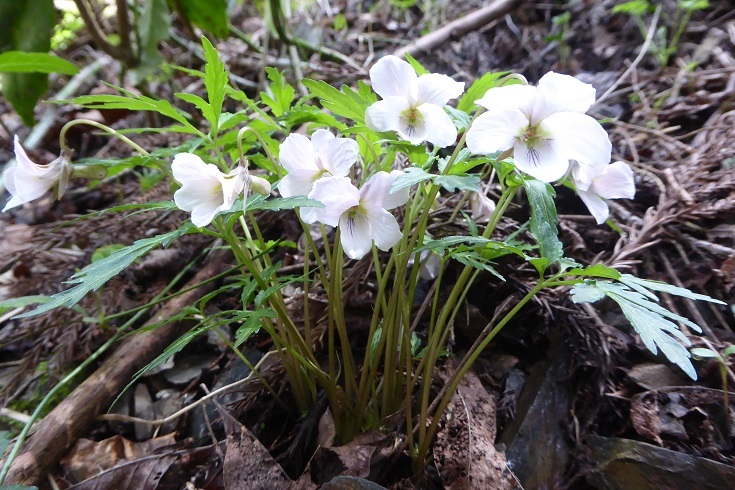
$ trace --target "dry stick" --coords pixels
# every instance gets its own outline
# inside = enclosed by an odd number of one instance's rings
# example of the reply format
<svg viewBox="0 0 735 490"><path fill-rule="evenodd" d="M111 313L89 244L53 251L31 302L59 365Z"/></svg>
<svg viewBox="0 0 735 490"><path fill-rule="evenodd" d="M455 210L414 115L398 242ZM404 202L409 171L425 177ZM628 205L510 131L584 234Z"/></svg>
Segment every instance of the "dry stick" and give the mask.
<svg viewBox="0 0 735 490"><path fill-rule="evenodd" d="M435 31L423 36L411 44L396 50L393 54L400 57L407 55L415 56L432 50L452 39L456 39L468 33L479 29L514 10L527 0L498 0L487 6L479 9L461 18L449 23Z"/></svg>
<svg viewBox="0 0 735 490"><path fill-rule="evenodd" d="M99 414L107 410L110 404L134 375L138 371L150 362L183 333L182 326L176 322L130 336L102 365L99 369L88 378L43 419L13 464L4 482L4 484L36 485L52 466L56 464L70 446L89 429ZM181 310L215 288L215 284L208 283L176 298L164 306L159 312L146 322L146 326L156 325L175 315ZM202 282L224 271L228 266L224 251L210 255L208 262L185 287Z"/></svg>

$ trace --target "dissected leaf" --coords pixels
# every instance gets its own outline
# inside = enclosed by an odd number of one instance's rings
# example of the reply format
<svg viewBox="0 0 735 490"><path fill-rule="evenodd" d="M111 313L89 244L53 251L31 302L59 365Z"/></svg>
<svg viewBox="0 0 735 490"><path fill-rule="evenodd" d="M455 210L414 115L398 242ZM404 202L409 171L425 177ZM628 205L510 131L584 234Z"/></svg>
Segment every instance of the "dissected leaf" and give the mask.
<svg viewBox="0 0 735 490"><path fill-rule="evenodd" d="M267 78L271 81L270 88L272 95L265 92L261 92L261 98L264 103L270 107L276 117L279 117L289 110L293 101L295 92L293 87L287 83L282 73L275 68L266 67Z"/></svg>
<svg viewBox="0 0 735 490"><path fill-rule="evenodd" d="M221 113L228 84L228 73L224 63L219 58L218 52L206 37L202 37L202 44L204 49L206 62L204 80L208 101L211 108L211 120L209 120L214 134L218 131L218 126L219 118Z"/></svg>
<svg viewBox="0 0 735 490"><path fill-rule="evenodd" d="M193 226L190 222L186 222L183 226L176 230L150 238L142 239L129 246L115 252L103 259L93 263L73 275L67 283L77 284L71 288L51 296L52 300L37 307L29 312L21 314L16 318L32 317L60 307L71 307L78 303L87 293L98 289L108 281L143 255L160 246L165 246L173 240L189 232Z"/></svg>
<svg viewBox="0 0 735 490"><path fill-rule="evenodd" d="M363 124L366 110L377 98L369 92L365 93L361 86L359 92L356 92L345 84L340 91L323 81L317 81L305 78L302 82L309 90L313 94L320 98L323 106L335 114L342 116L351 120L358 124Z"/></svg>
<svg viewBox="0 0 735 490"><path fill-rule="evenodd" d="M466 113L472 112L476 107L475 101L483 97L488 90L498 85L501 78L509 72L491 72L484 75L473 83L459 100L457 105L457 109Z"/></svg>

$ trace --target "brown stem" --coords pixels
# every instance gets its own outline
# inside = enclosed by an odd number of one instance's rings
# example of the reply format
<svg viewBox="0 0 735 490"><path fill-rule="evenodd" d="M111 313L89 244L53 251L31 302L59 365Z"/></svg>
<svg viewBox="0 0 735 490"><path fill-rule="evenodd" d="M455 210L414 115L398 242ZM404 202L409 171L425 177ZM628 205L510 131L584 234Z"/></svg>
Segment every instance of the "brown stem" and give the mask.
<svg viewBox="0 0 735 490"><path fill-rule="evenodd" d="M107 54L118 60L124 60L123 54L119 48L111 44L102 30L96 19L92 14L86 0L74 0L81 17L87 28L93 40L98 47Z"/></svg>
<svg viewBox="0 0 735 490"><path fill-rule="evenodd" d="M118 29L120 36L120 47L124 62L127 67L133 67L137 65L139 60L133 49L130 36L131 28L128 9L127 0L117 0L116 4L117 8L116 18L117 18Z"/></svg>

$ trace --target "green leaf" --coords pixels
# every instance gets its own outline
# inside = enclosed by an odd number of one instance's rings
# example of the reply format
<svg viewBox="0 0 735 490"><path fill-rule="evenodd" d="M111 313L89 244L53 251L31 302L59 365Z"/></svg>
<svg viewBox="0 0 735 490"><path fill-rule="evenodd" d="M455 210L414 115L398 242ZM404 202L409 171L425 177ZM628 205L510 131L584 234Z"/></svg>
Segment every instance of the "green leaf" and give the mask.
<svg viewBox="0 0 735 490"><path fill-rule="evenodd" d="M340 91L323 81L317 81L305 78L302 82L312 94L320 98L323 107L338 115L342 116L353 121L358 124L363 124L366 110L371 104L377 100L373 94L366 94L361 84L360 91L356 92L345 84Z"/></svg>
<svg viewBox="0 0 735 490"><path fill-rule="evenodd" d="M142 5L142 10L136 23L137 33L140 43L139 64L133 71L135 82L139 82L146 77L155 73L165 60L158 50L158 44L169 37L169 31L171 24L171 15L166 0L146 0Z"/></svg>
<svg viewBox="0 0 735 490"><path fill-rule="evenodd" d="M612 13L624 13L636 16L640 16L648 10L650 6L649 2L646 0L631 0L633 1L624 2L613 7Z"/></svg>
<svg viewBox="0 0 735 490"><path fill-rule="evenodd" d="M567 271L568 275L587 277L594 277L612 279L618 279L622 276L618 271L613 268L608 267L603 264L595 264L584 268L574 268Z"/></svg>
<svg viewBox="0 0 735 490"><path fill-rule="evenodd" d="M288 198L273 198L252 204L248 201L247 210L249 211L262 210L277 211L305 207L312 207L323 208L324 204L318 200L310 199L305 196L293 196Z"/></svg>
<svg viewBox="0 0 735 490"><path fill-rule="evenodd" d="M698 358L721 358L720 354L710 349L706 348L693 348L689 351L692 355Z"/></svg>
<svg viewBox="0 0 735 490"><path fill-rule="evenodd" d="M596 286L595 282L582 282L573 286L570 292L572 301L575 303L593 303L598 301L605 297L605 292Z"/></svg>
<svg viewBox="0 0 735 490"><path fill-rule="evenodd" d="M204 81L208 99L211 108L212 120L209 121L212 127L213 136L218 130L218 122L221 113L228 84L228 74L224 63L220 61L218 52L206 37L202 37L202 43L204 50L206 60Z"/></svg>
<svg viewBox="0 0 735 490"><path fill-rule="evenodd" d="M726 358L730 356L731 355L735 355L735 345L729 345L722 353L722 357Z"/></svg>
<svg viewBox="0 0 735 490"><path fill-rule="evenodd" d="M262 325L262 318L277 318L277 314L270 309L262 308L255 311L247 311L239 312L241 319L244 318L244 323L236 330L234 347L238 347L251 336L259 331Z"/></svg>
<svg viewBox="0 0 735 490"><path fill-rule="evenodd" d="M441 186L445 189L451 192L455 192L456 189L473 192L479 192L481 179L478 175L435 175L433 178L434 183Z"/></svg>
<svg viewBox="0 0 735 490"><path fill-rule="evenodd" d="M156 112L164 116L172 119L182 124L181 128L184 132L204 137L206 136L188 122L189 115L175 108L167 100L156 100L143 95L139 95L119 87L111 86L125 95L104 94L94 95L83 95L70 100L54 101L55 103L68 104L76 104L91 109L121 109L133 111L149 111Z"/></svg>
<svg viewBox="0 0 735 490"><path fill-rule="evenodd" d="M678 321L696 330L701 331L699 327L689 320L673 313L662 307L648 296L623 284L604 281L587 280L583 283L574 286L572 290L572 299L576 302L592 302L607 296L618 304L624 314L640 337L645 346L653 353L657 355L659 349L672 362L681 368L687 375L696 380L697 376L690 359L690 354L686 347L690 345L690 341L673 321Z"/></svg>
<svg viewBox="0 0 735 490"><path fill-rule="evenodd" d="M72 63L54 55L38 52L8 51L0 54L0 72L45 73L59 73L69 75L75 75L78 71L77 67Z"/></svg>
<svg viewBox="0 0 735 490"><path fill-rule="evenodd" d="M398 176L394 181L391 188L391 193L394 193L404 188L412 186L423 181L433 179L434 175L429 173L418 167L410 167L405 170L403 174Z"/></svg>
<svg viewBox="0 0 735 490"><path fill-rule="evenodd" d="M218 38L223 38L227 37L229 33L229 29L227 13L227 0L179 0L176 2L180 7L179 13L188 19L191 23Z"/></svg>
<svg viewBox="0 0 735 490"><path fill-rule="evenodd" d="M414 69L419 76L421 75L431 73L427 69L423 67L423 65L412 56L408 53L405 53L404 56L406 60Z"/></svg>
<svg viewBox="0 0 735 490"><path fill-rule="evenodd" d="M459 100L457 104L457 109L462 112L469 113L473 112L477 108L475 101L483 97L488 90L495 87L499 84L501 77L505 76L508 72L491 72L485 74L474 82Z"/></svg>
<svg viewBox="0 0 735 490"><path fill-rule="evenodd" d="M189 221L176 230L150 238L142 239L129 246L115 252L100 261L92 263L73 275L67 283L76 285L71 288L51 296L52 300L39 306L33 310L17 316L16 318L32 317L60 307L71 307L77 304L87 293L98 289L108 281L143 255L160 246L165 246L173 240L187 234L194 226Z"/></svg>
<svg viewBox="0 0 735 490"><path fill-rule="evenodd" d="M17 308L39 303L45 303L51 301L51 297L40 295L34 295L30 296L26 296L17 298L12 298L0 301L0 314L3 314L7 311ZM0 449L0 454L3 452Z"/></svg>
<svg viewBox="0 0 735 490"><path fill-rule="evenodd" d="M27 0L21 1L5 0L0 3L0 52L15 51L42 53L47 53L50 49L50 44L52 33L56 20L55 10L53 0ZM2 87L3 96L21 117L26 125L31 126L35 123L34 116L34 108L39 99L46 94L48 86L48 76L43 73L5 73L0 76Z"/></svg>
<svg viewBox="0 0 735 490"><path fill-rule="evenodd" d="M261 98L264 103L270 107L276 117L279 117L289 110L293 101L295 92L293 87L287 83L283 74L276 69L271 67L264 68L271 83L269 88L273 96L265 92L261 92Z"/></svg>
<svg viewBox="0 0 735 490"><path fill-rule="evenodd" d="M450 106L445 106L444 109L446 113L448 113L453 124L460 133L465 131L469 127L471 120L471 118L469 114L463 111L454 108Z"/></svg>
<svg viewBox="0 0 735 490"><path fill-rule="evenodd" d="M555 192L549 184L533 179L524 179L523 184L526 191L531 209L531 216L529 224L530 231L539 244L541 256L549 261L543 266L543 270L563 257L562 244L558 238L557 219L557 214L553 198Z"/></svg>
<svg viewBox="0 0 735 490"><path fill-rule="evenodd" d="M95 263L108 257L114 253L126 247L122 244L111 244L96 249L91 258L91 263Z"/></svg>
<svg viewBox="0 0 735 490"><path fill-rule="evenodd" d="M706 301L718 304L726 305L726 303L720 300L714 299L709 296L695 293L687 289L670 285L664 282L641 279L629 274L622 274L619 281L634 289L639 290L639 288L644 288L648 290L658 291L694 300Z"/></svg>

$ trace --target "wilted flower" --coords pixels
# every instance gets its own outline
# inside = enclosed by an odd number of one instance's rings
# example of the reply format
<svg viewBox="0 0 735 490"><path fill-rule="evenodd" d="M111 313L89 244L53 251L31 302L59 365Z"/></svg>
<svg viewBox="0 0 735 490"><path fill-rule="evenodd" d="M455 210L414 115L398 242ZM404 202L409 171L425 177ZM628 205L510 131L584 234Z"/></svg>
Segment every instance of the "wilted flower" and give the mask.
<svg viewBox="0 0 735 490"><path fill-rule="evenodd" d="M71 172L70 156L68 151L63 151L61 156L47 165L39 165L31 161L22 147L17 134L14 139L14 148L17 165L5 171L5 185L12 196L3 209L5 211L39 198L52 188L56 187L55 196L59 200L65 192Z"/></svg>
<svg viewBox="0 0 735 490"><path fill-rule="evenodd" d="M490 89L477 103L487 108L488 112L479 116L467 133L467 146L473 153L486 154L512 149L516 167L534 177L545 182L551 182L564 176L568 169L570 160L584 162L591 167L605 165L610 161L611 145L607 133L597 121L585 113L595 101L595 88L567 75L550 72L541 78L537 87L525 85L512 85Z"/></svg>
<svg viewBox="0 0 735 490"><path fill-rule="evenodd" d="M472 219L477 222L485 222L489 221L496 209L496 203L484 194L485 193L472 192L470 196L470 208L471 206Z"/></svg>
<svg viewBox="0 0 735 490"><path fill-rule="evenodd" d="M219 212L229 210L233 205L239 194L243 192L248 178L246 168L238 166L226 175L215 165L205 163L199 156L189 153L181 153L176 155L172 164L173 177L183 186L174 193L174 201L179 208L185 211L191 212L192 223L199 227L207 226Z"/></svg>
<svg viewBox="0 0 735 490"><path fill-rule="evenodd" d="M596 220L598 224L604 223L609 215L609 208L605 200L623 198L632 199L635 194L635 188L632 168L623 162L617 161L603 167L594 167L596 174L588 172L583 173L585 180L575 180L575 174L579 175L579 164L574 161L572 172L572 178L576 185L578 194Z"/></svg>
<svg viewBox="0 0 735 490"><path fill-rule="evenodd" d="M351 259L359 259L370 251L373 241L380 250L387 251L399 241L402 235L395 217L387 211L408 202L408 187L392 193L391 187L395 179L402 172L396 171L389 173L381 171L372 176L359 190L352 184L349 178L324 178L316 182L313 190L308 197L323 202L325 208L314 208L317 220L327 225L340 227L342 248Z"/></svg>
<svg viewBox="0 0 735 490"><path fill-rule="evenodd" d="M413 144L419 144L425 140L439 147L445 147L454 143L457 136L456 128L443 108L450 100L459 97L464 89L464 83L455 81L446 75L438 74L425 74L418 76L410 64L394 56L390 55L382 58L369 70L373 89L383 100L376 102L367 109L365 118L367 126L376 131L395 131L404 139Z"/></svg>

